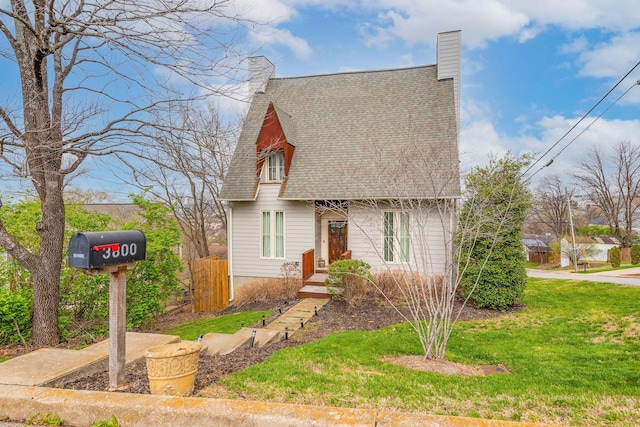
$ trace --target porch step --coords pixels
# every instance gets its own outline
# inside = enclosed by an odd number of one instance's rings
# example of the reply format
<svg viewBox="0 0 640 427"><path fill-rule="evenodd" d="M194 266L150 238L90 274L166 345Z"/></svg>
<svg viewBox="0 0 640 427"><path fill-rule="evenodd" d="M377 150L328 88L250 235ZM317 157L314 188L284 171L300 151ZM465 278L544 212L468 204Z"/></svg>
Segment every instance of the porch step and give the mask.
<svg viewBox="0 0 640 427"><path fill-rule="evenodd" d="M325 279L329 278L327 273L322 273L316 272L310 277L304 281L305 284L321 286L324 286Z"/></svg>
<svg viewBox="0 0 640 427"><path fill-rule="evenodd" d="M297 292L300 299L311 298L316 298L327 299L332 298L333 294L329 292L328 288L323 285L307 284ZM337 288L335 293L341 293L342 289Z"/></svg>

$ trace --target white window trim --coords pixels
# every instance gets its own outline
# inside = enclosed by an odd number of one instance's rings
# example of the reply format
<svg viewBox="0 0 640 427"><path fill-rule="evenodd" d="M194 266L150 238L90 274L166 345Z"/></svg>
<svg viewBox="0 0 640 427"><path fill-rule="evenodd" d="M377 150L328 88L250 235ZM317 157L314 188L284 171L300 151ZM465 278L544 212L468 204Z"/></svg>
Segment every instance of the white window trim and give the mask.
<svg viewBox="0 0 640 427"><path fill-rule="evenodd" d="M284 152L280 150L271 153L265 158L264 167L264 182L269 183L279 183L283 181L285 177L285 165ZM271 159L275 159L276 165L276 179L270 179L270 165Z"/></svg>
<svg viewBox="0 0 640 427"><path fill-rule="evenodd" d="M391 264L406 264L411 262L411 250L412 246L411 237L411 215L409 211L403 210L382 210L382 223L381 238L382 258L383 262ZM386 260L386 237L385 233L386 225L386 215L389 213L393 214L393 232L392 241L393 245L391 254L394 260ZM402 213L408 215L408 223L407 230L409 241L409 245L405 260L402 260L401 234L400 236L401 218Z"/></svg>
<svg viewBox="0 0 640 427"><path fill-rule="evenodd" d="M260 242L259 246L260 256L261 259L286 259L286 215L284 210L260 210ZM270 214L269 246L270 250L270 256L265 256L263 250L263 219L265 211ZM282 256L276 256L276 219L277 213L282 213L282 228L283 250Z"/></svg>

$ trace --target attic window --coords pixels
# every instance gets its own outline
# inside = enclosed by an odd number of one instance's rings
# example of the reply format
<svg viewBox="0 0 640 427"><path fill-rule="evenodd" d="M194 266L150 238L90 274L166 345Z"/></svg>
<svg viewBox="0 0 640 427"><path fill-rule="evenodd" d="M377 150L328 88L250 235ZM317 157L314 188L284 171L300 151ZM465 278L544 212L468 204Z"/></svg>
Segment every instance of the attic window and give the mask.
<svg viewBox="0 0 640 427"><path fill-rule="evenodd" d="M285 160L283 151L278 151L271 154L267 158L267 182L280 182L284 179L285 175Z"/></svg>

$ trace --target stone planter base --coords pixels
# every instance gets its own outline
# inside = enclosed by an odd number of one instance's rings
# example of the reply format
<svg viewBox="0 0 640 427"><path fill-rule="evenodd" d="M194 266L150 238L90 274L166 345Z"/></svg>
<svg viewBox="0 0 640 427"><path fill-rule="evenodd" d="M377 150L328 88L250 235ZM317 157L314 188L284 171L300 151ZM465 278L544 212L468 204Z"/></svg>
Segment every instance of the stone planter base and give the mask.
<svg viewBox="0 0 640 427"><path fill-rule="evenodd" d="M189 341L158 346L148 350L145 355L151 394L161 395L188 396L192 394L198 365L199 355L203 346L199 343Z"/></svg>

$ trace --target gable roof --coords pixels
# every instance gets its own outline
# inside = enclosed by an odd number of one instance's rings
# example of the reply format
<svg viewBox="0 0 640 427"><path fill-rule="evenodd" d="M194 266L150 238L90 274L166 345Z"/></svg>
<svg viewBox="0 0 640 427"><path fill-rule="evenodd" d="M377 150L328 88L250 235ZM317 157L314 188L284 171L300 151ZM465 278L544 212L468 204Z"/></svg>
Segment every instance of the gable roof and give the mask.
<svg viewBox="0 0 640 427"><path fill-rule="evenodd" d="M269 78L265 91L254 96L223 186L221 198L227 200L255 200L258 187L255 168L256 141L270 103L274 106L286 137L296 146L288 176L281 187L280 198L291 200L426 198L458 197L460 193L458 154L458 123L456 118L453 79L438 80L436 65L390 70L334 74L292 78Z"/></svg>

